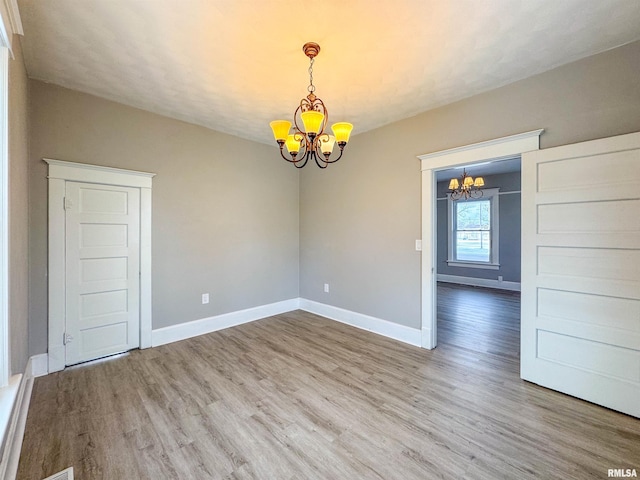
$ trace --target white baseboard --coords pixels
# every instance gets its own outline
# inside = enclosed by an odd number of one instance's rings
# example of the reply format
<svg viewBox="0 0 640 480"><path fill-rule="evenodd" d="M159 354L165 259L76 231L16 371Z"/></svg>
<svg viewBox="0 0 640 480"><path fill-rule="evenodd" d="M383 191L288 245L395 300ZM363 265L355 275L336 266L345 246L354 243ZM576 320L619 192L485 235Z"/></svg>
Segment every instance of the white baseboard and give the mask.
<svg viewBox="0 0 640 480"><path fill-rule="evenodd" d="M38 377L43 376L48 374L48 354L43 354L35 355L30 358L31 364L31 368L30 372L33 377Z"/></svg>
<svg viewBox="0 0 640 480"><path fill-rule="evenodd" d="M437 342L437 338L433 338L433 334L431 326L427 327L423 327L421 331L422 334L421 339L421 347L430 350L436 347Z"/></svg>
<svg viewBox="0 0 640 480"><path fill-rule="evenodd" d="M7 430L3 436L5 440L0 461L0 478L4 480L14 480L17 472L26 422L33 384L34 378L32 374L34 361L34 357L31 357L27 364L24 375L17 375L15 376L19 383Z"/></svg>
<svg viewBox="0 0 640 480"><path fill-rule="evenodd" d="M385 320L333 306L301 298L299 308L306 311L343 323L365 330L412 345L420 347L422 344L422 338L421 330L409 327Z"/></svg>
<svg viewBox="0 0 640 480"><path fill-rule="evenodd" d="M453 275L437 274L437 281L440 282L460 284L474 286L493 288L512 291L520 291L521 284L518 282L500 281L493 279L486 279Z"/></svg>
<svg viewBox="0 0 640 480"><path fill-rule="evenodd" d="M57 345L55 346L49 346L48 353L48 372L51 373L63 370L66 365L66 347L63 345Z"/></svg>
<svg viewBox="0 0 640 480"><path fill-rule="evenodd" d="M154 347L186 339L227 328L298 309L300 303L298 298L292 299L247 309L214 316L154 330L152 332L152 346Z"/></svg>
<svg viewBox="0 0 640 480"><path fill-rule="evenodd" d="M359 328L416 346L424 346L423 332L419 329L409 327L378 318L309 300L300 298L294 298L288 300L205 318L152 330L152 348L209 333L291 311L301 309ZM51 353L33 356L30 360L30 377L37 377L49 373L49 362L51 362Z"/></svg>

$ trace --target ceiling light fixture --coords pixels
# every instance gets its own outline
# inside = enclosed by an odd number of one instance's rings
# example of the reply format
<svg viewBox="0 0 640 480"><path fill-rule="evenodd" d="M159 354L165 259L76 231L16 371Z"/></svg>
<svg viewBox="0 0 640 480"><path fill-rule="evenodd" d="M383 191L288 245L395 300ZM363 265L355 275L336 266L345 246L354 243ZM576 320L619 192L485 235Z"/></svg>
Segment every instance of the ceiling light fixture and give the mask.
<svg viewBox="0 0 640 480"><path fill-rule="evenodd" d="M294 119L293 133L289 133L292 123L286 120L277 120L270 122L275 139L279 146L281 155L287 161L293 163L296 168L303 168L311 158L321 168L325 168L331 163L337 162L342 156L344 148L348 142L353 125L345 122L336 123L332 125L333 135L324 132L328 121L328 112L322 100L315 95L315 87L313 83L313 69L314 59L320 51L320 45L310 42L303 46L304 53L310 60L309 72L310 82L308 88L308 95L300 101L300 104L294 113ZM336 159L329 159L336 143L339 147L340 152ZM290 156L288 159L283 152L285 145ZM304 130L300 126L298 122L300 117Z"/></svg>
<svg viewBox="0 0 640 480"><path fill-rule="evenodd" d="M483 177L477 177L474 179L466 173L466 169L464 169L459 181L456 177L451 179L449 184L450 196L451 200L457 200L463 197L465 201L470 198L475 199L479 198L483 196L483 192L479 187L485 186Z"/></svg>

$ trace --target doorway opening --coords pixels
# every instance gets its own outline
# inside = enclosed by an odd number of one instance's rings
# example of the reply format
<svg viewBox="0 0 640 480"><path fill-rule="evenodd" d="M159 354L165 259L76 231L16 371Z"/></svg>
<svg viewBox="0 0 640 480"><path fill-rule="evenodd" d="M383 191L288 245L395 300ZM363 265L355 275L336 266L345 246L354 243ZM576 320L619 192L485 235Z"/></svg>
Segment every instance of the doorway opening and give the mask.
<svg viewBox="0 0 640 480"><path fill-rule="evenodd" d="M453 346L484 354L497 355L512 362L514 372L519 372L520 342L521 190L521 161L518 155L512 158L485 161L461 167L442 169L435 172L436 187L434 193L436 221L435 239L436 249L435 277L436 283L436 325L439 344ZM482 177L484 184L473 197L456 199L449 191L449 180L460 178L463 171L473 178Z"/></svg>
<svg viewBox="0 0 640 480"><path fill-rule="evenodd" d="M437 314L436 310L437 290L437 243L436 239L437 223L435 194L437 186L436 176L438 171L485 162L491 162L519 157L523 153L539 150L539 137L543 129L513 135L418 156L421 161L422 181L422 237L421 296L422 314L421 331L422 347L429 349L435 348L437 344Z"/></svg>

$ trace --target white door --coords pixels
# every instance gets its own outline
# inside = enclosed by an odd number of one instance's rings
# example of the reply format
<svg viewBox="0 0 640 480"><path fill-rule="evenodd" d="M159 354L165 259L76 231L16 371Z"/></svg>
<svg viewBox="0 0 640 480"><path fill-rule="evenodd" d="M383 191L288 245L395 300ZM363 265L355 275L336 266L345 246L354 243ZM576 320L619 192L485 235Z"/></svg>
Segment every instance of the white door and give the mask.
<svg viewBox="0 0 640 480"><path fill-rule="evenodd" d="M140 189L134 188L72 182L67 181L65 194L66 242L66 285L65 346L66 366L139 347L140 303Z"/></svg>
<svg viewBox="0 0 640 480"><path fill-rule="evenodd" d="M524 379L640 418L640 133L626 135L527 153L522 156L522 314L521 375Z"/></svg>

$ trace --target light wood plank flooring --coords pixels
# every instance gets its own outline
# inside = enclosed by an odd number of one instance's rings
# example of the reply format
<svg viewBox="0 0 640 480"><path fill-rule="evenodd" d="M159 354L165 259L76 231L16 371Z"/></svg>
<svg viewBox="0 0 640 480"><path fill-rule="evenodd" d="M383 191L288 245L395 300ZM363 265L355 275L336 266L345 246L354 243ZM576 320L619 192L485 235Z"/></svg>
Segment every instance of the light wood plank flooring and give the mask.
<svg viewBox="0 0 640 480"><path fill-rule="evenodd" d="M517 355L506 340L489 340L481 335L485 329L505 330L513 336L514 328L448 324L441 316L440 346L432 351L421 350L304 312L297 311L184 341L93 364L81 366L36 379L17 478L38 480L73 465L77 479L429 479L433 478L498 479L604 479L609 468L640 468L640 420L632 418L519 380ZM517 295L491 300L498 315L516 311ZM459 319L462 314L443 304L441 311ZM476 341L466 338L467 333L477 337Z"/></svg>
<svg viewBox="0 0 640 480"><path fill-rule="evenodd" d="M438 322L438 342L484 353L500 356L507 360L518 362L515 366L519 370L520 346L520 292L491 289L445 283L439 283L437 308Z"/></svg>

